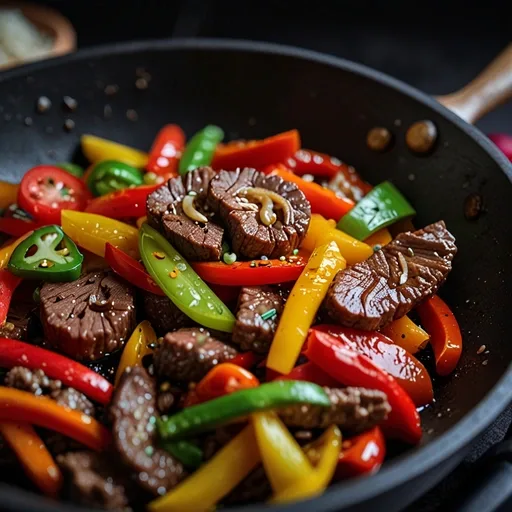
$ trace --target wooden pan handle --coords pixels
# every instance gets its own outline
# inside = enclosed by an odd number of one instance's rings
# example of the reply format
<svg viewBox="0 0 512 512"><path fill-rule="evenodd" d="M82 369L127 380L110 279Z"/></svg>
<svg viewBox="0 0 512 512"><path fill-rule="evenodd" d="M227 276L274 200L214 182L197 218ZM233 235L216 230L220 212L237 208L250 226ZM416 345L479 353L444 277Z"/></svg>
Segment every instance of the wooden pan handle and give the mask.
<svg viewBox="0 0 512 512"><path fill-rule="evenodd" d="M451 94L440 96L436 98L440 103L454 112L467 122L472 124L504 102L512 98L512 44L509 44L477 77L462 89Z"/></svg>

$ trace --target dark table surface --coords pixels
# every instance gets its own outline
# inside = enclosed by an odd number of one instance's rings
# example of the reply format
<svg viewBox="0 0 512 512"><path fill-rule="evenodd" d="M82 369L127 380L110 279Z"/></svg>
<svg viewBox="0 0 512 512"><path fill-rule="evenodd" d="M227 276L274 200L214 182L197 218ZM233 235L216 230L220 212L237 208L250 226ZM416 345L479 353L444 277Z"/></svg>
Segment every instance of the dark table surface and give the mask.
<svg viewBox="0 0 512 512"><path fill-rule="evenodd" d="M412 4L404 1L391 0L384 2L373 0L363 2L256 0L237 1L231 0L146 1L142 2L83 0L55 0L38 2L57 8L70 19L77 31L79 48L100 44L143 39L173 37L220 37L259 40L299 46L353 60L385 72L433 95L444 94L458 89L468 82L511 40L510 19L503 12L504 0L491 0L471 6L469 2L432 0L427 3ZM476 442L467 458L452 475L411 507L410 511L428 512L441 509L456 510L455 502L478 476L479 468L474 464L490 446L503 438L512 420L510 409ZM477 125L485 132L512 132L512 102L485 117Z"/></svg>

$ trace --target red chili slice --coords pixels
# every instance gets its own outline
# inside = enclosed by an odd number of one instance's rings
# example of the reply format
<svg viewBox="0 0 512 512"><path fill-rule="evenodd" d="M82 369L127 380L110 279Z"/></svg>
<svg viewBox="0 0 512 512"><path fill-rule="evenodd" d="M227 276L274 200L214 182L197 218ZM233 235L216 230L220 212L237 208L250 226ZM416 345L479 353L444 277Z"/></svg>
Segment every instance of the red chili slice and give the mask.
<svg viewBox="0 0 512 512"><path fill-rule="evenodd" d="M60 213L62 209L83 210L91 196L84 182L60 168L47 165L41 165L33 168L26 173L21 182L18 194L18 203L20 207L33 216L35 220L45 224L60 224Z"/></svg>

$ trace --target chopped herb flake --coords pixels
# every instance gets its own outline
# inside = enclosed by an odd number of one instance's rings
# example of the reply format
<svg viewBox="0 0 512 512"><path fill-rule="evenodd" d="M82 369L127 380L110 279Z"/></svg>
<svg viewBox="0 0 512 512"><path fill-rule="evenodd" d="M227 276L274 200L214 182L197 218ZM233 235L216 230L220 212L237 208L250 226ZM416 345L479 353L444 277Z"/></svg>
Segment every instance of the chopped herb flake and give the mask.
<svg viewBox="0 0 512 512"><path fill-rule="evenodd" d="M272 308L261 315L262 320L266 321L274 318L277 316L277 312L275 308Z"/></svg>

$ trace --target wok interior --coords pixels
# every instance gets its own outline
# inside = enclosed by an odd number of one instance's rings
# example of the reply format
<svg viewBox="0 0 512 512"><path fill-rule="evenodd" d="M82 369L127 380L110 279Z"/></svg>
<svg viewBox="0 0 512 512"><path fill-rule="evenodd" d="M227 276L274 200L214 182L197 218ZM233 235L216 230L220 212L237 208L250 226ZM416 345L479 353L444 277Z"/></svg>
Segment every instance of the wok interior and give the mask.
<svg viewBox="0 0 512 512"><path fill-rule="evenodd" d="M486 395L505 372L512 357L512 344L508 338L510 296L506 292L506 283L511 281L510 255L512 206L509 179L494 160L466 133L434 110L402 92L351 71L290 56L224 50L162 49L106 55L42 67L28 76L22 72L0 80L0 171L2 179L19 180L25 171L36 164L74 159L80 133L90 133L145 149L149 148L157 129L169 122L177 122L189 134L208 123L214 123L224 128L228 138L260 138L292 128L299 128L304 146L331 154L356 167L363 177L374 184L390 178L417 209L418 215L415 224L420 227L442 218L456 237L459 250L452 273L441 293L456 314L464 335L464 350L458 370L450 378L435 378L436 401L422 414L426 441L451 427ZM439 133L438 145L432 155L424 157L411 154L405 146L404 135L410 123L428 118L436 123ZM394 136L393 148L382 155L366 148L366 133L375 126L386 126ZM464 198L475 192L483 195L485 213L478 221L468 222L464 217ZM141 67L150 73L151 79L147 91L135 88L136 69ZM36 114L36 99L42 95L49 96L54 106L47 114ZM60 104L65 94L78 100L77 112L65 113ZM76 122L76 128L68 134L62 125L68 116ZM105 86L119 85L119 91L113 95L105 94ZM127 109L134 109L139 116L137 121L127 119ZM105 120L105 105L112 107L112 116ZM478 348L484 343L489 353L477 355ZM27 116L34 120L29 128L23 123Z"/></svg>

